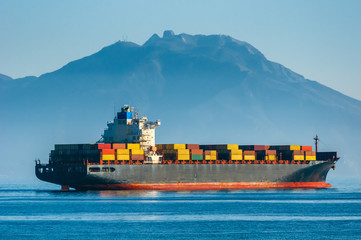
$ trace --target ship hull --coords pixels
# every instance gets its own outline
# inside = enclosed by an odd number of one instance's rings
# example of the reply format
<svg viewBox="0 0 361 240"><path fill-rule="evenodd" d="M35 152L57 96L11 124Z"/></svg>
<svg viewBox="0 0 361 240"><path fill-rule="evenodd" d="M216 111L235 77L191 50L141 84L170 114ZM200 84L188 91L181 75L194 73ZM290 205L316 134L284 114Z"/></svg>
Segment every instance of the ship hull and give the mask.
<svg viewBox="0 0 361 240"><path fill-rule="evenodd" d="M336 161L315 161L308 164L180 164L166 165L162 164L156 165L86 165L76 168L67 166L46 166L53 171L39 171L40 165L36 170L36 175L42 180L62 185L67 185L78 190L216 190L239 189L263 189L286 188L326 188L332 186L326 182L326 177L329 170L335 166Z"/></svg>

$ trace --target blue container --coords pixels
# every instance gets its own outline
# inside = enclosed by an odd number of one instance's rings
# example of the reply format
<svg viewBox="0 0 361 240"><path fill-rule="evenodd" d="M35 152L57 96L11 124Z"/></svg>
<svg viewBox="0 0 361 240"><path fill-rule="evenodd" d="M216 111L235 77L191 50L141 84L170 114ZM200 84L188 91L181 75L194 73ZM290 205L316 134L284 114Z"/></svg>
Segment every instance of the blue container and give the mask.
<svg viewBox="0 0 361 240"><path fill-rule="evenodd" d="M132 112L118 112L117 114L117 118L120 119L132 119Z"/></svg>

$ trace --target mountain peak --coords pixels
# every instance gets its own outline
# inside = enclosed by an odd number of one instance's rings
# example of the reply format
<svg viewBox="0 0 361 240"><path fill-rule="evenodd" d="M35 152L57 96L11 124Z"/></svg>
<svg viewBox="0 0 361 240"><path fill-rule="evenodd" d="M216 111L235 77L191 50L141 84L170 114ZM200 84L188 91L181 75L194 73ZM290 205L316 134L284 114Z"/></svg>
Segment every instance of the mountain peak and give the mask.
<svg viewBox="0 0 361 240"><path fill-rule="evenodd" d="M174 36L175 35L173 31L171 30L165 30L163 33L163 38L170 38Z"/></svg>

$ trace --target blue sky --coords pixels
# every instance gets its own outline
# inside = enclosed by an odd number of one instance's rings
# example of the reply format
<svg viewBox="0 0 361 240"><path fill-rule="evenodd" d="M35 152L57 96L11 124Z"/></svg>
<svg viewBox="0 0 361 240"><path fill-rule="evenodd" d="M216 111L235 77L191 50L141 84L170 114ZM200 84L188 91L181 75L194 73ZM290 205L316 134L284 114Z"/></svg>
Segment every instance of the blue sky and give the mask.
<svg viewBox="0 0 361 240"><path fill-rule="evenodd" d="M75 1L19 0L0 0L0 73L16 78L31 75L38 75L56 70L70 61L89 55L119 40L127 40L142 44L154 33L161 35L164 30L171 29L176 33L203 34L225 34L250 43L262 52L269 60L278 62L309 79L314 80L361 100L361 1L352 0L344 1L339 0L291 1L286 0L232 1L167 1L163 0L143 1L103 1L79 0Z"/></svg>

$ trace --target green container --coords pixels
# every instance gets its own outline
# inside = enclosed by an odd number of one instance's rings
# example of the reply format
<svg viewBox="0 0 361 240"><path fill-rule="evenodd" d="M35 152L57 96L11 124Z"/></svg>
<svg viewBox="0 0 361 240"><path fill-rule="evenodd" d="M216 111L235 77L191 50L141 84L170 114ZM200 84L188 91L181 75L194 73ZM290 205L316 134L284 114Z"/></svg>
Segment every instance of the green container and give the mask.
<svg viewBox="0 0 361 240"><path fill-rule="evenodd" d="M191 155L191 160L203 160L203 155Z"/></svg>

